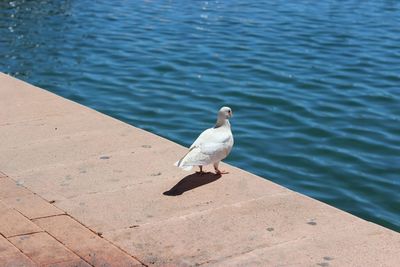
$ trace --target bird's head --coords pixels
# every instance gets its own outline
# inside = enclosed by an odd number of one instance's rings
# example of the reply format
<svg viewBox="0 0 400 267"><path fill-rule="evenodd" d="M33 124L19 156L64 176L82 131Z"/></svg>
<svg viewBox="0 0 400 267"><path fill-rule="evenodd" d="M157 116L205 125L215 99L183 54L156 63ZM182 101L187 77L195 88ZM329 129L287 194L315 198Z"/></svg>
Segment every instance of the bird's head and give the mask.
<svg viewBox="0 0 400 267"><path fill-rule="evenodd" d="M231 118L233 116L233 112L232 112L231 108L227 107L223 107L219 110L218 115L218 117L222 118L227 119Z"/></svg>

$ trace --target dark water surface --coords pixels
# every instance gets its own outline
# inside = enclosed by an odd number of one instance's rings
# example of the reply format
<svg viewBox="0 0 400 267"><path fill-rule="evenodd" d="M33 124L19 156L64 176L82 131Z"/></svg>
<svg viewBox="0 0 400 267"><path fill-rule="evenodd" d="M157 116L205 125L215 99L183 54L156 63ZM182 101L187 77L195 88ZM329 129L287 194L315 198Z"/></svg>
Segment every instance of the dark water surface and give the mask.
<svg viewBox="0 0 400 267"><path fill-rule="evenodd" d="M230 105L235 113L232 122L236 143L228 162L290 188L400 232L400 1L341 1L337 0L315 1L263 1L259 0L199 1L0 1L0 70L129 123L188 146L202 130L213 125L219 106Z"/></svg>

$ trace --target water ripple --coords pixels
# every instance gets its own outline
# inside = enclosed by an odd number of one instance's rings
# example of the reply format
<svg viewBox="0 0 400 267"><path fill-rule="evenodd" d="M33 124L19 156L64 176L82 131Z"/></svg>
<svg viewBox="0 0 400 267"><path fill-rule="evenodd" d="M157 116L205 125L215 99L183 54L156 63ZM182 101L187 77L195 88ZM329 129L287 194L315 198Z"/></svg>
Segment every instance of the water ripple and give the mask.
<svg viewBox="0 0 400 267"><path fill-rule="evenodd" d="M5 72L127 122L186 145L190 144L200 131L214 124L215 112L222 105L231 105L235 115L232 122L236 143L228 162L295 190L304 193L369 220L400 231L400 97L399 92L400 74L400 3L396 1L367 1L360 5L358 1L196 1L188 3L169 1L126 1L120 2L94 1L33 1L0 1L0 68Z"/></svg>

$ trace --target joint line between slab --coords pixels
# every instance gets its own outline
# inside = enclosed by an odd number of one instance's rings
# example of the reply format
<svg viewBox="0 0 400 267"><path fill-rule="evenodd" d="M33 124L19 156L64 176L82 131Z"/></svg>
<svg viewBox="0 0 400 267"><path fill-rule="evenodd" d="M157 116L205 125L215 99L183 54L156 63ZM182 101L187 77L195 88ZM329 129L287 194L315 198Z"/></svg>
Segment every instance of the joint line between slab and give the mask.
<svg viewBox="0 0 400 267"><path fill-rule="evenodd" d="M51 218L51 217L64 216L69 216L69 214L68 214L63 210L60 209L60 211L62 211L65 213L59 214L51 215L39 217L37 217L30 219L32 221L40 219Z"/></svg>
<svg viewBox="0 0 400 267"><path fill-rule="evenodd" d="M6 239L8 242L10 244L22 254L34 263L37 264L37 262L35 261L30 257L26 254L20 249L14 245L11 241L6 238Z"/></svg>
<svg viewBox="0 0 400 267"><path fill-rule="evenodd" d="M65 244L61 241L56 238L55 236L51 235L52 234L46 231L43 232L47 233L50 236L55 240L61 244L66 249L70 252L75 255L82 260L91 266L95 266L93 265L88 262L83 258L72 250ZM61 261L59 262L56 263L67 262L69 261L67 261Z"/></svg>
<svg viewBox="0 0 400 267"><path fill-rule="evenodd" d="M127 255L137 261L142 264L142 265L147 267L149 265L147 265L143 262L134 256L130 254L126 251L115 244L113 243L109 240L100 235L99 236L99 232L96 232L92 229L82 223L72 216L68 214L61 214L55 216L67 216L69 217L76 222L94 234L98 236L108 243L112 246L120 250ZM61 243L66 247L68 246L54 237L49 233L48 234ZM53 216L48 216L51 217L55 217ZM39 217L38 219L40 219Z"/></svg>
<svg viewBox="0 0 400 267"><path fill-rule="evenodd" d="M42 228L41 231L27 232L29 233L18 234L7 237L5 238L7 239L20 236L31 235L38 233L42 233L45 232Z"/></svg>

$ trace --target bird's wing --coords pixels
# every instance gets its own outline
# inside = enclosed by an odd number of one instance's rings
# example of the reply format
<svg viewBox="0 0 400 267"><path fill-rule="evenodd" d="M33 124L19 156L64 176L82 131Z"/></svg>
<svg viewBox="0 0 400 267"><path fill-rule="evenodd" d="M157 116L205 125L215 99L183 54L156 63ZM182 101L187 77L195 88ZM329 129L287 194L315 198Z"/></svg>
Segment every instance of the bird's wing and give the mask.
<svg viewBox="0 0 400 267"><path fill-rule="evenodd" d="M210 164L210 155L204 154L199 147L194 147L180 160L180 164L179 162L178 167L194 166L205 165Z"/></svg>
<svg viewBox="0 0 400 267"><path fill-rule="evenodd" d="M206 140L212 138L213 132L213 128L209 128L201 133L198 137L193 143L190 147L190 149L197 146L202 143Z"/></svg>
<svg viewBox="0 0 400 267"><path fill-rule="evenodd" d="M209 128L201 133L199 136L190 147L191 148L198 146L200 146L206 144L210 144L215 143L215 144L227 142L232 135L230 131L224 131L218 130L214 128Z"/></svg>
<svg viewBox="0 0 400 267"><path fill-rule="evenodd" d="M225 158L229 153L232 147L232 143L229 138L222 138L220 142L202 142L197 145L191 147L188 153L179 161L175 165L179 167L190 166L207 165L221 160Z"/></svg>
<svg viewBox="0 0 400 267"><path fill-rule="evenodd" d="M225 142L220 142L218 143L204 143L199 146L200 148L201 153L212 156L212 155L219 154L222 152L225 152L228 148L228 144Z"/></svg>
<svg viewBox="0 0 400 267"><path fill-rule="evenodd" d="M203 144L199 146L192 147L186 155L182 159L178 161L175 165L183 168L188 166L192 166L207 165L213 163L222 159L226 157L229 151L229 147L227 143L206 143L208 144Z"/></svg>
<svg viewBox="0 0 400 267"><path fill-rule="evenodd" d="M205 165L211 164L219 161L225 158L229 153L232 147L233 143L233 139L231 131L222 129L210 128L201 133L199 136L191 146L189 152L181 159L175 163L175 165L184 169L188 167L194 166Z"/></svg>

